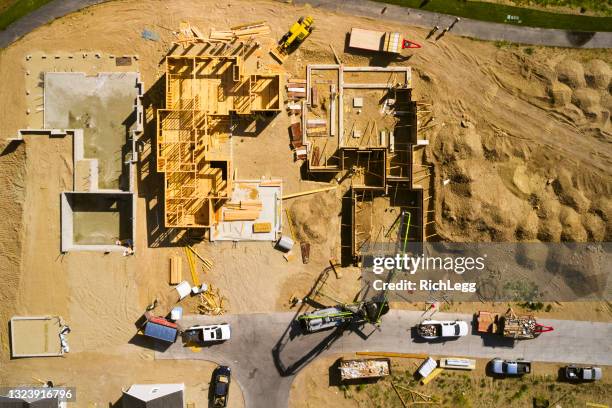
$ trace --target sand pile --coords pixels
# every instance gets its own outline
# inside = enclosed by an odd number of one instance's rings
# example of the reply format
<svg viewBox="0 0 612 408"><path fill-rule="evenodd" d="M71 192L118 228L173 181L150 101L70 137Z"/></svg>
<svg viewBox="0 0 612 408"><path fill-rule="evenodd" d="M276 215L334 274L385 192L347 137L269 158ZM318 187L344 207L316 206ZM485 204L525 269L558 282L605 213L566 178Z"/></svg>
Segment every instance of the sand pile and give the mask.
<svg viewBox="0 0 612 408"><path fill-rule="evenodd" d="M555 107L564 107L571 103L572 97L572 89L568 86L562 82L554 81L549 87L548 92L550 96Z"/></svg>
<svg viewBox="0 0 612 408"><path fill-rule="evenodd" d="M579 62L570 59L566 59L557 65L556 68L557 76L559 81L562 82L575 89L585 87L586 85L584 70L583 66Z"/></svg>
<svg viewBox="0 0 612 408"><path fill-rule="evenodd" d="M340 200L336 195L335 191L327 192L295 199L293 203L289 206L289 211L294 224L296 239L301 242L309 242L313 245L322 246L328 246L336 243L337 233L339 232L338 219L338 215L341 209Z"/></svg>
<svg viewBox="0 0 612 408"><path fill-rule="evenodd" d="M591 87L603 90L607 90L610 84L610 80L612 75L612 71L607 63L601 60L596 59L592 60L586 65L585 74L586 81L590 87Z"/></svg>

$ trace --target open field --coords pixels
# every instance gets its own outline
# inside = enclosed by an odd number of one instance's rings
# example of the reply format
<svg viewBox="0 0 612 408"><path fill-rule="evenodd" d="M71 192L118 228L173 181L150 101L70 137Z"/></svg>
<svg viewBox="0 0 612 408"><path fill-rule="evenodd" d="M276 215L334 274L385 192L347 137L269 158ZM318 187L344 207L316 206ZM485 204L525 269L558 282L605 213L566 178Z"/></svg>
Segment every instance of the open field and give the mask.
<svg viewBox="0 0 612 408"><path fill-rule="evenodd" d="M186 381L190 400L196 400L209 381L212 364L196 368L193 362L176 362L174 369L152 360L153 351L139 345L135 324L152 300L169 297L168 270L170 256L185 256L177 234L163 227L163 176L155 171L155 111L163 99L162 61L180 21L188 20L205 31L251 21L268 20L276 40L299 15L313 14L318 28L280 70L302 78L308 63L333 63L332 44L346 65L412 65L414 98L431 103L436 125L423 132L431 147L417 160L432 167L431 183L436 195L432 203L432 232L448 240L545 240L608 241L612 238L610 122L610 52L520 47L474 41L449 35L439 42L426 41L427 30L409 28L268 1L189 1L127 0L94 6L41 27L0 53L0 116L0 139L5 140L30 121L25 72L26 56L36 51L50 55L92 53L139 56L139 67L145 86L145 115L147 119L138 171L136 254L132 257L99 253L60 253L59 194L71 186L71 139L30 136L25 143L5 149L0 158L0 211L5 215L0 221L0 278L4 283L0 296L0 321L5 322L14 314L59 314L71 325L71 353L62 359L10 360L6 331L1 331L0 383L29 382L33 376L77 386L84 402L105 406L118 400L121 388L140 381ZM220 289L231 313L288 311L290 296L304 296L342 244L338 232L342 219L341 200L347 189L346 184L334 191L294 199L284 203L296 225L296 237L312 243L310 263L304 266L298 258L288 262L268 243L197 243L195 249L213 261L214 267L200 278ZM285 194L320 187L321 179L301 180L301 163L293 161L288 145L289 117L282 111L256 135L235 135L235 166L241 178L283 177ZM404 62L377 54L352 52L346 46L344 33L354 26L406 32L407 37L425 44ZM556 305L535 313L539 316L612 322L607 303ZM343 277L335 280L330 296L349 301L360 288L358 268L342 268ZM140 36L144 27L158 32L161 41L145 40ZM196 311L196 297L181 302L187 314ZM461 304L447 310L472 311L480 306ZM262 48L259 56L264 60L268 49ZM453 181L443 188L443 180Z"/></svg>
<svg viewBox="0 0 612 408"><path fill-rule="evenodd" d="M486 375L484 369L488 360L477 360L475 371L446 370L426 385L421 385L414 375L415 370L424 360L418 359L392 358L391 376L375 382L359 384L344 385L338 382L334 364L340 356L346 359L361 358L348 355L321 358L300 373L292 385L290 408L305 408L325 405L342 408L357 407L387 407L402 408L402 402L392 387L391 382L395 384L400 394L408 406L439 406L453 408L465 408L508 407L512 406L531 407L536 399L542 402L546 401L550 404L540 406L581 407L587 402L609 405L612 401L609 377L600 383L573 384L558 380L560 366L555 364L533 363L533 374L518 378L498 379ZM437 404L410 405L411 403L424 400L415 395L413 399L407 388L434 398Z"/></svg>

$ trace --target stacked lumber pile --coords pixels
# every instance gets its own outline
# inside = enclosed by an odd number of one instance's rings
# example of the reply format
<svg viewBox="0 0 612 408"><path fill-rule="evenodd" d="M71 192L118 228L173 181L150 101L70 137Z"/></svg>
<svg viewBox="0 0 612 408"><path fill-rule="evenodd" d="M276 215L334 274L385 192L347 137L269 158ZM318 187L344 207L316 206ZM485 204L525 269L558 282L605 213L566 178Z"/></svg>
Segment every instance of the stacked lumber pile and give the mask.
<svg viewBox="0 0 612 408"><path fill-rule="evenodd" d="M179 31L175 33L177 39L176 43L180 43L186 45L190 43L208 42L208 40L199 29L188 22L182 21L179 26Z"/></svg>
<svg viewBox="0 0 612 408"><path fill-rule="evenodd" d="M207 38L201 30L188 22L183 21L180 24L178 32L174 32L177 38L176 43L180 43L186 45L192 43L204 42L208 43L213 42L231 42L235 40L245 40L260 36L269 34L271 30L265 21L252 23L234 27L229 30L211 30L210 34Z"/></svg>
<svg viewBox="0 0 612 408"><path fill-rule="evenodd" d="M239 202L232 202L225 204L224 208L223 217L225 221L253 221L259 218L262 208L262 202L258 200L244 200Z"/></svg>
<svg viewBox="0 0 612 408"><path fill-rule="evenodd" d="M288 100L292 100L294 101L306 98L306 80L298 78L293 78L288 81L286 85L287 95Z"/></svg>
<svg viewBox="0 0 612 408"><path fill-rule="evenodd" d="M200 302L197 308L197 312L201 314L210 315L221 315L225 313L224 303L227 299L221 295L219 289L214 289L212 285L210 285L206 291L200 293Z"/></svg>
<svg viewBox="0 0 612 408"><path fill-rule="evenodd" d="M328 133L327 120L325 119L308 119L306 123L307 136L327 136L329 132Z"/></svg>
<svg viewBox="0 0 612 408"><path fill-rule="evenodd" d="M266 23L266 21L261 21L232 27L228 30L211 30L209 38L212 40L222 41L245 40L260 36L267 35L271 32L270 28Z"/></svg>

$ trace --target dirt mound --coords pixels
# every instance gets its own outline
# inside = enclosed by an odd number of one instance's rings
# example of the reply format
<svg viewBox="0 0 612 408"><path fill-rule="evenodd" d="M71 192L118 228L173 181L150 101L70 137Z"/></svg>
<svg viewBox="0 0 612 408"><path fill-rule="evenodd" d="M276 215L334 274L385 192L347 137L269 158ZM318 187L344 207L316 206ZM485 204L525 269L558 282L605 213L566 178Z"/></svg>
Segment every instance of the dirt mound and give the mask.
<svg viewBox="0 0 612 408"><path fill-rule="evenodd" d="M598 92L592 89L585 88L583 89L579 89L575 91L572 96L572 102L581 109L586 112L592 112L599 108L600 100L600 96Z"/></svg>
<svg viewBox="0 0 612 408"><path fill-rule="evenodd" d="M573 181L570 173L562 169L559 173L558 177L552 184L554 190L558 197L560 202L563 204L571 207L580 213L586 212L590 206L590 202L581 191L576 188Z"/></svg>
<svg viewBox="0 0 612 408"><path fill-rule="evenodd" d="M584 69L582 65L578 62L574 60L568 59L559 63L556 67L557 77L559 81L564 83L574 89L579 88L586 86L586 82L585 78Z"/></svg>
<svg viewBox="0 0 612 408"><path fill-rule="evenodd" d="M585 68L585 78L589 86L593 87L598 89L607 90L610 84L610 80L612 75L612 71L607 63L601 60L596 59L590 61Z"/></svg>
<svg viewBox="0 0 612 408"><path fill-rule="evenodd" d="M561 211L560 216L560 221L562 226L561 241L578 242L583 242L587 241L587 232L582 224L580 215L572 209L565 206Z"/></svg>
<svg viewBox="0 0 612 408"><path fill-rule="evenodd" d="M326 244L330 237L335 237L335 234L330 234L330 230L337 229L337 217L340 210L339 201L334 192L332 191L298 199L291 204L289 211L294 225L296 237L299 241L306 241L312 244Z"/></svg>
<svg viewBox="0 0 612 408"><path fill-rule="evenodd" d="M566 106L571 102L572 96L572 89L568 86L561 82L555 81L549 86L548 91L549 95L552 99L553 105L556 107L562 107Z"/></svg>

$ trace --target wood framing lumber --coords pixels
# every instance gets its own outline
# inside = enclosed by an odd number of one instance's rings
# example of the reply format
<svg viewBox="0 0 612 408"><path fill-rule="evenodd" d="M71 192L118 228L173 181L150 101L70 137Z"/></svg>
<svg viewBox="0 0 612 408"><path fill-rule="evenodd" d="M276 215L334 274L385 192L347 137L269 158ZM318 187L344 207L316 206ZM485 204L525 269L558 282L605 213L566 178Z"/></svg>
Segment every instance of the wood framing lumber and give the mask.
<svg viewBox="0 0 612 408"><path fill-rule="evenodd" d="M223 217L225 221L253 221L260 217L260 210L228 210L226 209L223 213Z"/></svg>
<svg viewBox="0 0 612 408"><path fill-rule="evenodd" d="M423 359L428 357L428 355L423 353L408 353L386 352L372 352L365 351L361 352L356 352L356 355L371 356L393 357L402 358L423 358Z"/></svg>
<svg viewBox="0 0 612 408"><path fill-rule="evenodd" d="M445 369L437 367L439 368L434 369L429 375L421 380L421 384L424 385L428 384L431 381L443 371Z"/></svg>
<svg viewBox="0 0 612 408"><path fill-rule="evenodd" d="M257 27L262 26L266 24L266 23L265 19L264 21L253 22L235 26L231 27L230 26L231 30L239 30L244 29Z"/></svg>
<svg viewBox="0 0 612 408"><path fill-rule="evenodd" d="M332 44L329 44L330 47L332 51L337 64L342 64L342 63L335 49Z"/></svg>
<svg viewBox="0 0 612 408"><path fill-rule="evenodd" d="M406 403L401 395L393 382L391 382L391 384L394 390L401 402L404 408L408 408L407 404Z"/></svg>
<svg viewBox="0 0 612 408"><path fill-rule="evenodd" d="M282 183L280 180L268 180L266 181L261 181L259 184L260 187L280 187Z"/></svg>
<svg viewBox="0 0 612 408"><path fill-rule="evenodd" d="M322 126L320 125L326 126L327 124L327 120L325 119L308 119L306 122L307 127L313 127Z"/></svg>
<svg viewBox="0 0 612 408"><path fill-rule="evenodd" d="M182 280L182 259L178 256L172 256L170 259L170 277L169 282L171 285L175 285L179 284Z"/></svg>
<svg viewBox="0 0 612 408"><path fill-rule="evenodd" d="M193 31L194 36L200 39L204 40L206 38L204 34L196 27L192 25L191 28L192 33Z"/></svg>
<svg viewBox="0 0 612 408"><path fill-rule="evenodd" d="M283 196L282 199L288 199L302 196L316 193L334 190L339 186L330 186L332 187L327 187L311 190L304 191Z"/></svg>
<svg viewBox="0 0 612 408"><path fill-rule="evenodd" d="M272 226L270 222L261 222L257 223L253 223L253 232L256 233L267 233L271 232L272 228Z"/></svg>

